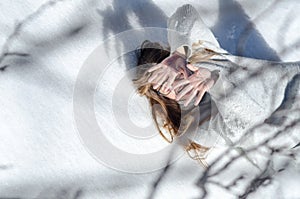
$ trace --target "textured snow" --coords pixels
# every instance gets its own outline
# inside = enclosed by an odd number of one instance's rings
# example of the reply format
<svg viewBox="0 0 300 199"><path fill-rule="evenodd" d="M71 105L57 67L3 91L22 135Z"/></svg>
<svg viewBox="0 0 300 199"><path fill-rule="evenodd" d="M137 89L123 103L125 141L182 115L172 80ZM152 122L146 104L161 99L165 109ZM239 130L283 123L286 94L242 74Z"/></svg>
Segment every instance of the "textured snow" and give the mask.
<svg viewBox="0 0 300 199"><path fill-rule="evenodd" d="M102 41L115 34L137 27L166 27L166 20L178 7L188 2L196 7L205 23L212 29L222 47L232 53L236 53L235 49L240 27L245 25L249 19L253 20L256 28L251 31L251 39L247 44L247 49L242 55L256 58L289 61L298 61L300 56L299 42L300 18L298 14L300 2L296 0L281 1L265 12L275 1L227 1L206 1L202 0L180 1L163 0L147 1L96 1L92 0L82 1L70 1L64 0L49 6L25 22L16 38L10 43L9 50L13 52L28 53L28 57L8 56L2 60L0 66L9 65L4 71L0 71L0 174L0 198L33 198L145 198L149 192L160 171L142 174L128 174L111 169L96 161L86 149L78 136L73 116L73 91L77 75L86 58ZM155 198L196 198L199 194L199 189L193 184L204 169L185 155L174 164L159 187ZM17 1L1 0L0 5L0 46L3 46L8 37L13 31L16 25L48 1ZM253 194L250 198L295 198L300 195L299 166L295 163L289 170L281 173L273 184L266 189ZM126 48L126 41L106 46L107 54L120 52ZM216 188L210 198L231 198L234 196ZM98 91L99 101L96 107L106 102L100 100L102 96L109 95L109 91ZM233 6L232 12L218 12L221 6ZM98 119L104 116L106 110L97 113ZM161 147L163 143L157 140L153 146ZM216 150L209 158L213 159L220 152ZM139 150L141 146L133 145L130 150ZM111 82L118 76L112 76L107 80ZM230 174L224 174L224 179L230 179ZM119 147L126 149L126 141ZM295 43L299 44L289 48L288 46ZM146 149L150 149L145 140ZM125 62L119 64L125 67Z"/></svg>

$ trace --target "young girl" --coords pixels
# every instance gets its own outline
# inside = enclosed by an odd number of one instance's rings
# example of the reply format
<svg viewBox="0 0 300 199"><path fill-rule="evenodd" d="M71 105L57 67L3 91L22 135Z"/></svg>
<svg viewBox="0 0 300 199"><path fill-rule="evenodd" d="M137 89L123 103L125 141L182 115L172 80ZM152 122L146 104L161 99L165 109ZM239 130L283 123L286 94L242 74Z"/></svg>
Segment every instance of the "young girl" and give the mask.
<svg viewBox="0 0 300 199"><path fill-rule="evenodd" d="M152 112L159 131L168 142L172 142L174 138L192 131L198 131L183 142L188 152L193 152L192 157L199 160L203 159L206 153L221 136L221 141L229 146L237 147L237 145L244 147L251 145L250 136L247 137L247 142L243 143L239 140L254 126L263 123L274 124L275 120L279 124L284 124L282 117L275 117L278 110L290 110L299 105L297 100L289 100L299 95L300 76L300 63L279 63L242 57L231 55L219 46L218 42L210 31L203 23L197 11L190 5L183 5L170 18L168 22L168 39L170 47L170 51L156 43L144 42L139 54L137 77L134 81L140 94L145 95L153 108ZM200 129L190 127L200 125ZM294 140L292 144L298 144ZM233 146L233 142L238 144Z"/></svg>

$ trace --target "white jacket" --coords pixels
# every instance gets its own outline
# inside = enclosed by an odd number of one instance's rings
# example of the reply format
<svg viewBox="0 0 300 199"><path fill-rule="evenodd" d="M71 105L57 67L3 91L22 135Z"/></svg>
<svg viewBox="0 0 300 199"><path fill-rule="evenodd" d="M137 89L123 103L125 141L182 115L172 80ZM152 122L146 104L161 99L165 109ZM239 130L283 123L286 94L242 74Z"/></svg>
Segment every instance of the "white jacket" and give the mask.
<svg viewBox="0 0 300 199"><path fill-rule="evenodd" d="M203 22L195 8L188 4L177 9L175 13L170 18L168 22L168 39L172 52L181 46L188 46L189 50L188 55L189 57L202 48L209 49L218 53L218 55L213 56L210 62L199 62L195 64L197 66L206 67L212 70L217 69L220 71L219 78L216 83L208 92L215 103L218 110L218 114L210 120L208 129L200 129L198 141L204 145L212 145L213 141L220 139L215 135L220 135L224 139L225 143L230 144L240 139L250 129L256 125L264 122L271 115L280 105L284 105L287 99L282 99L295 96L299 96L300 74L300 66L299 62L293 63L280 63L243 57L234 56L222 49L213 34ZM288 100L290 110L298 106L299 108L299 102L297 100L292 103ZM251 142L249 135L243 145L245 146L256 141ZM293 86L294 90L285 89L290 81L289 87ZM193 47L193 43L197 43L201 39L200 45ZM254 137L257 141L261 139L261 136ZM238 144L243 144L239 141Z"/></svg>

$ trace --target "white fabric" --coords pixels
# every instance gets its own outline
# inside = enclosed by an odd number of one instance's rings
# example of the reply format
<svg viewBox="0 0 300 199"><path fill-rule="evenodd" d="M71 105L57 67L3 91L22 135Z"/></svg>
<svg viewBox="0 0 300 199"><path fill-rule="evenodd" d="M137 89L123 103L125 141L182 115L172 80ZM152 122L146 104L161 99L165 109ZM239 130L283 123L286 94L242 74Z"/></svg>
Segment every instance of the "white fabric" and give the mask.
<svg viewBox="0 0 300 199"><path fill-rule="evenodd" d="M205 42L200 48L208 48L225 55L211 57L217 61L211 63L195 63L196 66L206 67L212 70L216 69L220 70L220 77L214 86L208 91L215 103L219 112L215 118L211 119L207 132L203 133L204 129L200 129L199 134L214 135L221 135L225 143L229 144L237 140L248 130L255 125L262 122L275 111L280 104L284 97L285 89L288 83L294 76L300 72L300 63L277 63L261 60L235 56L228 54L225 50L221 49L213 34L202 21L196 9L189 5L184 5L176 10L169 20L169 29L182 33L179 38L173 31L169 31L169 40L171 49L176 50L177 47L185 45L191 49L192 43L204 40ZM197 141L205 145L209 136L205 136L204 142L200 135ZM214 139L219 139L215 136L208 140L210 146ZM247 79L253 72L258 72L255 77ZM219 60L224 58L226 61ZM229 73L234 70L232 74Z"/></svg>
<svg viewBox="0 0 300 199"><path fill-rule="evenodd" d="M171 48L171 52L175 51L178 47L182 46L188 46L190 50L188 57L192 52L192 43L200 39L212 42L215 46L219 47L219 45L212 33L207 27L201 19L199 14L195 8L189 4L187 4L178 8L174 14L169 18L168 23L168 29L173 31L168 31L168 41Z"/></svg>

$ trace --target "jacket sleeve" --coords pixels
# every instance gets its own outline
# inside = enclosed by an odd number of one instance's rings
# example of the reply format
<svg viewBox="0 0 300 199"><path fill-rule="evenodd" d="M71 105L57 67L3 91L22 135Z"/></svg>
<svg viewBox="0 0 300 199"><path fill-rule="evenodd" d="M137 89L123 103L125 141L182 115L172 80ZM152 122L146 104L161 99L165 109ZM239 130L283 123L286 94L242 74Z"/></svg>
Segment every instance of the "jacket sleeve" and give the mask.
<svg viewBox="0 0 300 199"><path fill-rule="evenodd" d="M190 4L186 4L178 8L173 15L169 18L168 23L168 41L171 48L171 52L174 52L178 48L182 46L186 46L188 50L187 51L187 58L192 54L192 43L200 41L198 40L206 41L212 44L217 47L220 47L216 39L210 29L205 25L196 9Z"/></svg>

